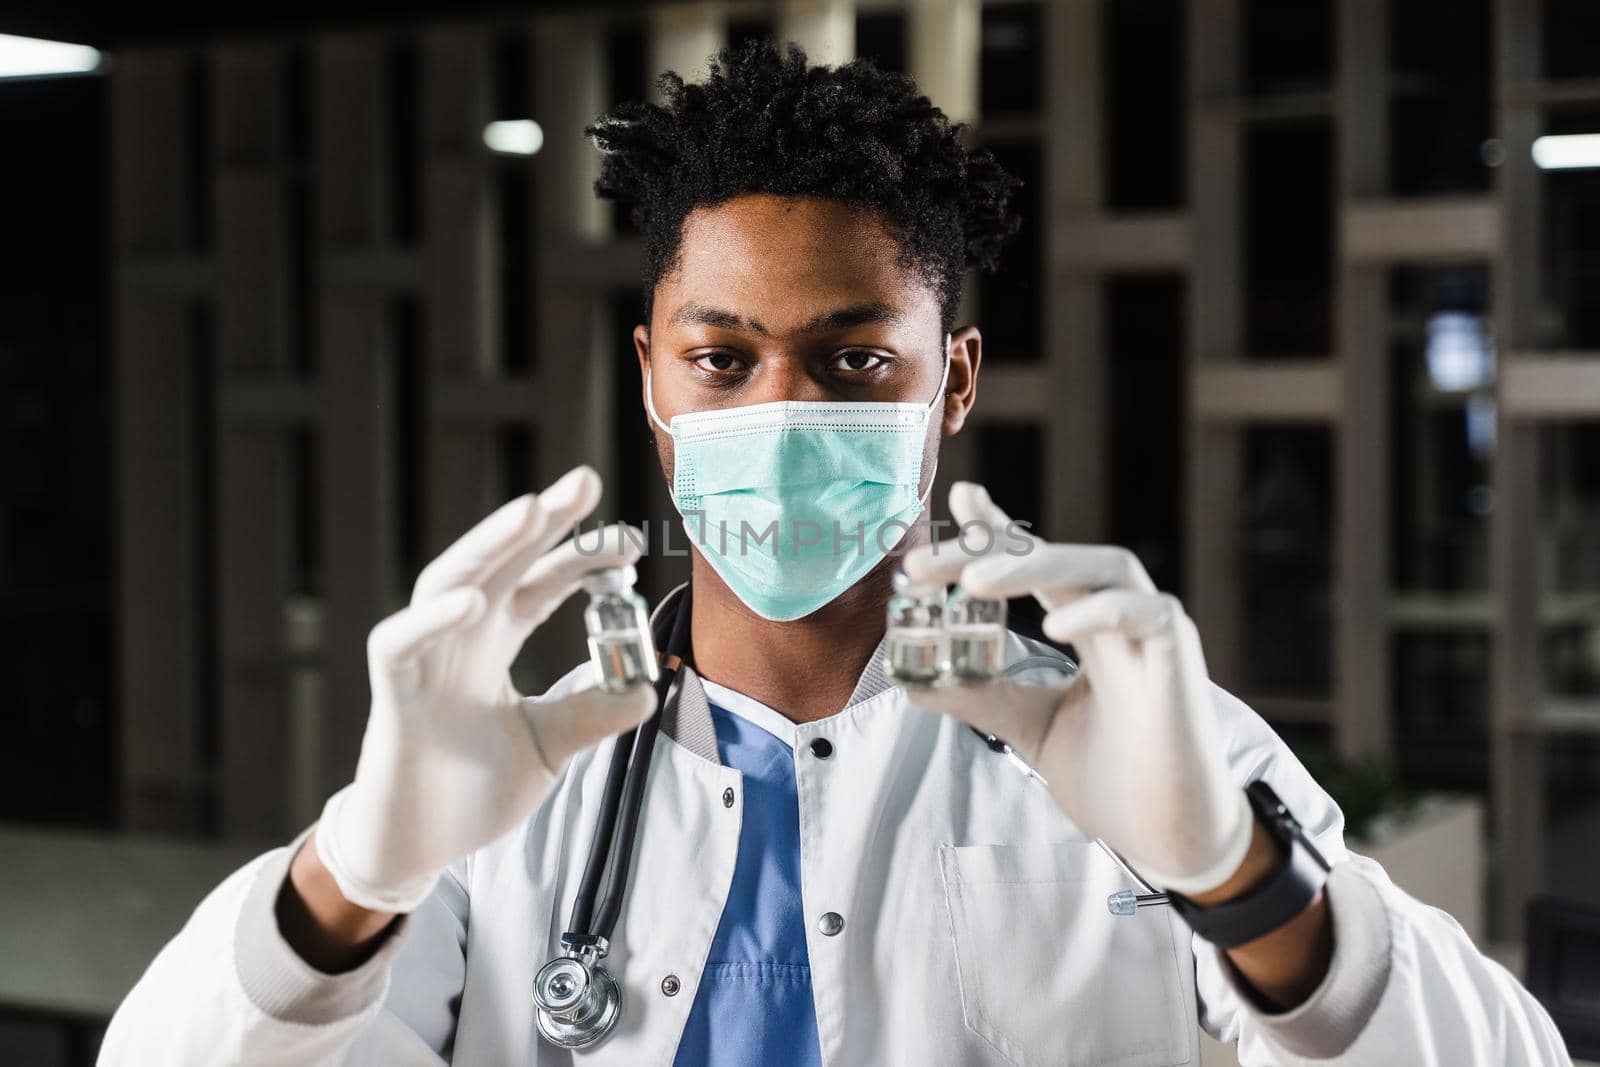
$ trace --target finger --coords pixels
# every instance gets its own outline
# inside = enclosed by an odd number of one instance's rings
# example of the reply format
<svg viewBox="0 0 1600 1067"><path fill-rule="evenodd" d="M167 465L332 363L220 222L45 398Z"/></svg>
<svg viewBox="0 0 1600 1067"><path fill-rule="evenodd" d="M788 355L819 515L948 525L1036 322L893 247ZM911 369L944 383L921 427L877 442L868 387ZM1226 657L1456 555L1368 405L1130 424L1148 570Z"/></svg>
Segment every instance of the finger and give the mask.
<svg viewBox="0 0 1600 1067"><path fill-rule="evenodd" d="M1035 539L994 503L985 489L977 483L961 481L952 485L949 496L951 514L957 525L956 536L941 541L920 545L907 553L901 565L907 575L916 581L935 581L947 584L957 581L963 569L975 559L1006 550L1017 552Z"/></svg>
<svg viewBox="0 0 1600 1067"><path fill-rule="evenodd" d="M1077 641L1096 633L1113 631L1131 638L1143 639L1170 634L1187 618L1180 601L1172 595L1161 593L1151 594L1112 589L1092 594L1048 613L1040 624L1047 637L1062 643Z"/></svg>
<svg viewBox="0 0 1600 1067"><path fill-rule="evenodd" d="M528 567L538 558L571 533L580 521L592 511L600 499L602 488L598 473L588 466L577 467L578 476L569 481L566 475L538 498L539 512L530 532L503 561L497 563L489 577L481 584L491 601L495 601L515 587Z"/></svg>
<svg viewBox="0 0 1600 1067"><path fill-rule="evenodd" d="M379 622L369 633L367 645L369 662L374 670L391 671L414 659L431 644L450 630L471 624L481 616L487 602L481 590L469 586L447 591L435 597L402 609Z"/></svg>
<svg viewBox="0 0 1600 1067"><path fill-rule="evenodd" d="M1072 684L1053 686L1026 685L998 679L987 683L957 684L906 690L907 700L912 705L952 717L1006 741L1026 759L1037 753L1045 731L1058 706L1073 688Z"/></svg>
<svg viewBox="0 0 1600 1067"><path fill-rule="evenodd" d="M414 604L453 588L481 584L488 579L497 564L507 559L524 537L531 532L541 507L538 497L529 492L505 503L462 535L422 569L414 585L412 600ZM579 490L581 482L599 477L589 468L580 466L568 472L545 492L546 499L554 495L558 501Z"/></svg>
<svg viewBox="0 0 1600 1067"><path fill-rule="evenodd" d="M618 523L580 533L535 560L525 572L512 597L512 607L515 617L529 628L537 626L580 587L585 576L599 570L632 564L640 558L643 535L637 528L627 524Z"/></svg>
<svg viewBox="0 0 1600 1067"><path fill-rule="evenodd" d="M1013 520L992 499L985 487L975 482L959 481L953 484L948 498L953 519L959 524L980 523L994 528L997 532L1005 529Z"/></svg>
<svg viewBox="0 0 1600 1067"><path fill-rule="evenodd" d="M656 693L653 685L641 683L619 693L593 687L551 700L534 697L525 697L521 705L523 714L546 766L554 776L558 774L573 754L608 737L636 727L656 711Z"/></svg>
<svg viewBox="0 0 1600 1067"><path fill-rule="evenodd" d="M1147 594L1156 593L1155 585L1131 551L1117 546L1068 544L1038 542L1026 555L992 555L974 562L961 573L960 580L967 589L978 596L998 598L1044 593L1040 600L1048 608L1060 608L1066 599L1088 591L1122 589Z"/></svg>

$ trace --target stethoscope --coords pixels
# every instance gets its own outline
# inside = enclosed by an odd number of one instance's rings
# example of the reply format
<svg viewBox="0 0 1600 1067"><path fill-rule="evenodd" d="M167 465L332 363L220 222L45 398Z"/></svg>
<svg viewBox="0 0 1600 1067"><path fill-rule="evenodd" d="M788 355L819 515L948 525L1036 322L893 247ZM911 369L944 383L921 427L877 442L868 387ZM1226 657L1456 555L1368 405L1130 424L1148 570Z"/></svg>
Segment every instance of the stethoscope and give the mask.
<svg viewBox="0 0 1600 1067"><path fill-rule="evenodd" d="M681 666L692 662L689 630L691 588L687 582L676 595L668 594L651 617L651 629L661 664L655 686L658 711L638 727L618 736L612 752L593 840L565 932L561 936L562 954L546 962L535 975L533 993L538 1030L549 1042L564 1048L583 1048L604 1038L618 1023L621 1005L620 985L603 965L625 893L645 783L662 714L669 701L677 703ZM1140 889L1115 891L1107 899L1108 910L1115 916L1133 916L1140 908L1170 903L1167 894L1157 891L1114 850L1098 837L1096 842ZM971 727L990 749L1006 757L1029 777L1045 781L1000 738ZM596 916L595 903L609 858L608 890Z"/></svg>

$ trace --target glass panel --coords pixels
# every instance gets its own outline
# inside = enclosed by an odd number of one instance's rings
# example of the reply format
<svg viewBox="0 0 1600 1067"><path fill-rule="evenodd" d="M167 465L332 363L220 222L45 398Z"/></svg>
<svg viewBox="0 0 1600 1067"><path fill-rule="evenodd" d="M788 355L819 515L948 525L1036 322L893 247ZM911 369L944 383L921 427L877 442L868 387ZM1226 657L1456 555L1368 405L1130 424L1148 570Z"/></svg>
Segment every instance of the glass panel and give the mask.
<svg viewBox="0 0 1600 1067"><path fill-rule="evenodd" d="M219 538L217 380L218 361L216 311L209 300L195 300L188 308L190 348L188 354L188 449L192 458L188 521L194 590L190 619L193 657L187 666L194 672L197 704L197 742L202 766L214 767L220 755L221 727L220 673ZM218 813L214 803L202 807L212 830ZM204 787L215 796L215 783Z"/></svg>
<svg viewBox="0 0 1600 1067"><path fill-rule="evenodd" d="M613 25L607 36L606 53L609 96L612 103L644 100L648 97L647 44L643 27L633 21ZM631 207L615 201L607 201L614 234L634 234L638 232L631 219Z"/></svg>
<svg viewBox="0 0 1600 1067"><path fill-rule="evenodd" d="M426 498L427 448L424 408L426 365L423 357L422 308L416 297L395 298L390 304L391 326L393 336L391 388L393 393L389 428L395 460L394 508L393 522L397 537L393 563L398 572L391 576L400 604L409 601L410 589L426 560L422 559L424 532L423 502Z"/></svg>
<svg viewBox="0 0 1600 1067"><path fill-rule="evenodd" d="M1545 258L1542 282L1543 296L1537 321L1538 348L1545 350L1600 349L1600 169L1553 169L1545 172L1543 201ZM1546 132L1551 135L1600 134L1600 109L1562 109L1554 109L1547 115Z"/></svg>
<svg viewBox="0 0 1600 1067"><path fill-rule="evenodd" d="M535 483L534 440L532 428L526 425L516 424L501 427L496 434L497 455L500 474L500 496L496 506L522 494L535 491L539 488Z"/></svg>
<svg viewBox="0 0 1600 1067"><path fill-rule="evenodd" d="M324 565L322 551L319 443L315 431L310 426L298 425L289 430L287 441L287 489L288 533L287 588L291 595L320 600L325 594Z"/></svg>
<svg viewBox="0 0 1600 1067"><path fill-rule="evenodd" d="M531 102L529 74L530 70L529 42L525 33L511 32L497 37L492 44L490 62L490 75L492 90L490 119L499 120L528 119Z"/></svg>
<svg viewBox="0 0 1600 1067"><path fill-rule="evenodd" d="M1398 630L1392 640L1394 753L1400 778L1410 787L1485 792L1489 786L1488 738L1492 692L1489 670L1492 659L1488 627L1439 625L1434 630Z"/></svg>
<svg viewBox="0 0 1600 1067"><path fill-rule="evenodd" d="M1399 618L1419 613L1423 624L1437 616L1440 623L1451 626L1451 610L1471 610L1458 598L1442 602L1436 594L1476 593L1481 604L1488 588L1488 545L1491 502L1490 471L1494 433L1495 349L1486 313L1489 281L1487 269L1476 267L1406 267L1389 272L1392 387L1391 435L1392 447L1391 503L1393 519L1392 584L1401 596Z"/></svg>
<svg viewBox="0 0 1600 1067"><path fill-rule="evenodd" d="M1327 356L1331 350L1333 229L1333 126L1327 119L1252 126L1244 138L1245 216L1246 355L1257 358Z"/></svg>
<svg viewBox="0 0 1600 1067"><path fill-rule="evenodd" d="M203 53L196 52L187 57L184 74L185 165L186 169L189 249L200 254L210 250L213 236L212 211L214 201L213 184L214 149L212 142L213 117L212 113L213 87L209 61Z"/></svg>
<svg viewBox="0 0 1600 1067"><path fill-rule="evenodd" d="M1185 421L1183 357L1184 279L1179 276L1132 276L1107 279L1106 288L1106 343L1111 424L1111 533L1113 542L1134 550L1159 588L1182 594L1182 499Z"/></svg>
<svg viewBox="0 0 1600 1067"><path fill-rule="evenodd" d="M652 512L652 491L665 484L654 439L655 429L643 407L637 352L632 339L633 328L643 321L642 290L637 286L612 291L609 308L616 372L613 376L613 405L615 473L607 484L601 507L606 521L623 521L636 525L650 536L650 548L637 564L640 590L660 589L658 569L680 561L661 557L658 540L665 526L672 525L677 514L669 509L663 514ZM672 543L674 551L685 547L686 539L679 530Z"/></svg>
<svg viewBox="0 0 1600 1067"><path fill-rule="evenodd" d="M498 313L500 370L505 375L525 374L532 369L535 359L534 321L535 313L535 250L533 246L533 181L524 159L509 158L497 160L496 187L498 222L493 235L498 259Z"/></svg>
<svg viewBox="0 0 1600 1067"><path fill-rule="evenodd" d="M1543 474L1540 526L1543 536L1545 590L1541 606L1542 643L1545 690L1554 696L1580 700L1572 710L1591 715L1600 724L1600 420L1548 426L1543 432L1541 467Z"/></svg>
<svg viewBox="0 0 1600 1067"><path fill-rule="evenodd" d="M1595 842L1600 841L1600 737L1587 735L1545 738L1543 755L1545 787L1544 818L1547 834L1544 851L1546 872L1545 890L1553 895L1593 906L1600 906L1600 863L1596 862Z"/></svg>
<svg viewBox="0 0 1600 1067"><path fill-rule="evenodd" d="M401 245L415 244L420 227L420 162L421 140L419 109L421 66L418 48L413 41L407 40L392 45L387 59L388 147L391 182L390 195L391 230L394 240Z"/></svg>
<svg viewBox="0 0 1600 1067"><path fill-rule="evenodd" d="M316 352L313 305L312 164L311 76L314 68L305 46L294 46L287 51L280 84L284 111L285 147L284 165L287 254L289 372L301 378L315 375Z"/></svg>
<svg viewBox="0 0 1600 1067"><path fill-rule="evenodd" d="M1036 3L992 4L983 6L981 18L980 113L986 117L1035 113L1039 108L1042 80L1042 22L1040 5Z"/></svg>
<svg viewBox="0 0 1600 1067"><path fill-rule="evenodd" d="M1600 49L1595 48L1595 42L1600 39L1600 7L1591 0L1543 0L1544 60L1545 77L1552 79L1600 76Z"/></svg>
<svg viewBox="0 0 1600 1067"><path fill-rule="evenodd" d="M290 298L288 302L289 325L288 336L291 344L290 361L291 369L296 376L307 378L315 377L317 370L317 341L314 320L314 289L311 226L311 184L305 173L290 178L286 202L288 215L288 265Z"/></svg>
<svg viewBox="0 0 1600 1067"><path fill-rule="evenodd" d="M1105 0L1103 14L1106 38L1105 107L1104 135L1107 139L1105 187L1106 206L1112 210L1172 209L1183 205L1186 193L1186 56L1183 9L1178 0L1151 0L1134 3Z"/></svg>
<svg viewBox="0 0 1600 1067"><path fill-rule="evenodd" d="M1245 672L1249 693L1302 697L1326 697L1331 687L1331 580L1333 513L1331 432L1324 427L1252 426L1244 430L1245 471L1240 552L1244 602Z"/></svg>
<svg viewBox="0 0 1600 1067"><path fill-rule="evenodd" d="M994 275L976 271L979 313L985 339L984 358L999 362L1032 362L1040 359L1041 331L1040 279L1043 270L1040 184L1042 180L1039 145L1034 139L988 143L1001 167L1025 183L1012 190L1010 204L1022 218L1021 230L1001 249L999 268Z"/></svg>
<svg viewBox="0 0 1600 1067"><path fill-rule="evenodd" d="M978 479L1001 509L1012 518L1031 522L1030 531L1048 539L1048 531L1044 528L1043 497L1038 457L1043 454L1043 431L1037 423L1024 421L986 420L977 428L976 447L976 463Z"/></svg>
<svg viewBox="0 0 1600 1067"><path fill-rule="evenodd" d="M120 394L114 337L110 223L106 197L113 91L103 78L40 78L5 82L6 105L0 108L0 144L9 164L0 169L0 201L11 206L0 248L0 518L0 646L8 692L0 718L0 820L33 820L110 827L118 823L117 670L121 621L118 560L124 536L119 506L156 507L141 485L118 478L119 438L129 404ZM193 350L171 352L170 418L185 423L183 375L210 370L214 353L209 338L196 337ZM0 1062L51 1063L46 1045L11 1044L0 1029ZM0 879L18 886L19 856L7 854ZM133 607L136 625L170 624L139 604ZM199 418L213 418L208 385L201 381ZM185 566L206 546L185 541ZM138 306L160 298L141 293Z"/></svg>
<svg viewBox="0 0 1600 1067"><path fill-rule="evenodd" d="M1244 81L1246 92L1255 95L1329 90L1332 79L1333 17L1331 0L1247 0L1240 6L1244 32Z"/></svg>
<svg viewBox="0 0 1600 1067"><path fill-rule="evenodd" d="M1492 16L1489 0L1408 0L1390 6L1391 64L1390 130L1390 188L1399 196L1488 191L1492 174L1483 157L1484 142L1492 136Z"/></svg>
<svg viewBox="0 0 1600 1067"><path fill-rule="evenodd" d="M855 21L856 53L858 57L871 58L879 69L898 72L906 72L906 16L902 10L883 10L857 13Z"/></svg>

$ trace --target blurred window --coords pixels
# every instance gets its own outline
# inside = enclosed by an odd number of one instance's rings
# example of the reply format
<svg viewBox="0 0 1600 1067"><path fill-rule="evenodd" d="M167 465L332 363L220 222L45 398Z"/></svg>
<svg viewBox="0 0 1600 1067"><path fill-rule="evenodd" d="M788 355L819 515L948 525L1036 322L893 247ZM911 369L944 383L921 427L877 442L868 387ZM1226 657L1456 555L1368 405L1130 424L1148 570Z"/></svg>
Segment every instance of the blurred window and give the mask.
<svg viewBox="0 0 1600 1067"><path fill-rule="evenodd" d="M1103 0L1105 43L1105 201L1111 211L1129 211L1179 208L1185 202L1187 148L1186 53L1183 5L1177 0Z"/></svg>
<svg viewBox="0 0 1600 1067"><path fill-rule="evenodd" d="M981 13L980 110L985 118L1029 114L1039 111L1043 73L1042 57L1043 39L1042 10L1039 3L984 4Z"/></svg>
<svg viewBox="0 0 1600 1067"><path fill-rule="evenodd" d="M1331 602L1333 507L1332 432L1324 427L1258 425L1244 430L1245 480L1240 512L1245 642L1244 663L1248 693L1323 699L1331 692Z"/></svg>
<svg viewBox="0 0 1600 1067"><path fill-rule="evenodd" d="M1110 453L1111 541L1134 549L1159 589L1182 593L1183 453L1185 434L1183 331L1185 284L1182 275L1133 275L1108 278L1105 286L1106 338L1111 444Z"/></svg>
<svg viewBox="0 0 1600 1067"><path fill-rule="evenodd" d="M1390 5L1389 185L1395 195L1408 196L1488 192L1492 172L1485 161L1486 144L1493 134L1493 62L1491 33L1493 17L1489 0L1408 0Z"/></svg>
<svg viewBox="0 0 1600 1067"><path fill-rule="evenodd" d="M1244 69L1242 73L1246 92L1252 95L1265 95L1328 91L1332 82L1334 23L1331 0L1247 0L1241 5Z"/></svg>
<svg viewBox="0 0 1600 1067"><path fill-rule="evenodd" d="M1332 351L1333 287L1333 209L1334 137L1332 121L1322 119L1256 123L1247 128L1244 140L1244 268L1246 312L1245 354L1253 358L1326 356Z"/></svg>
<svg viewBox="0 0 1600 1067"><path fill-rule="evenodd" d="M1011 190L1011 208L1022 217L1021 230L1001 248L999 268L993 275L977 270L978 311L985 338L984 358L998 362L1037 362L1041 357L1042 331L1041 287L1044 275L1043 248L1045 220L1042 215L1040 146L1035 139L995 141L988 144L1002 168L1025 183Z"/></svg>
<svg viewBox="0 0 1600 1067"><path fill-rule="evenodd" d="M856 56L872 59L879 69L904 73L906 69L906 16L902 9L858 11L855 21Z"/></svg>

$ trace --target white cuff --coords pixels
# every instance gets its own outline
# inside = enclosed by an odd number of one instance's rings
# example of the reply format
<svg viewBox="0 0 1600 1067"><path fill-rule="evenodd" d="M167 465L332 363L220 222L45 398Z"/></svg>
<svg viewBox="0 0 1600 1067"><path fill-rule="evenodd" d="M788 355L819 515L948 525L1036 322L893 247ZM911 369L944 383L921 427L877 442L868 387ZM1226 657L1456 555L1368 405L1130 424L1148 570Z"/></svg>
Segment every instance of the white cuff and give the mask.
<svg viewBox="0 0 1600 1067"><path fill-rule="evenodd" d="M1366 1027L1387 987L1392 963L1392 941L1389 910L1378 887L1350 862L1335 863L1324 888L1333 927L1333 953L1326 976L1304 1002L1285 1012L1267 1005L1221 949L1212 946L1226 980L1251 1008L1251 1014L1275 1046L1306 1059L1333 1059L1343 1054Z"/></svg>
<svg viewBox="0 0 1600 1067"><path fill-rule="evenodd" d="M310 830L303 831L289 847L263 865L243 900L234 930L233 956L236 972L245 995L261 1012L275 1019L306 1025L327 1025L368 1010L385 995L393 962L406 936L409 918L401 915L384 935L384 942L369 959L350 971L332 975L318 970L301 958L282 936L276 917L276 904L294 857Z"/></svg>

